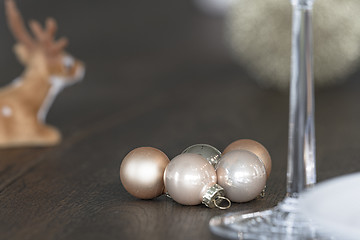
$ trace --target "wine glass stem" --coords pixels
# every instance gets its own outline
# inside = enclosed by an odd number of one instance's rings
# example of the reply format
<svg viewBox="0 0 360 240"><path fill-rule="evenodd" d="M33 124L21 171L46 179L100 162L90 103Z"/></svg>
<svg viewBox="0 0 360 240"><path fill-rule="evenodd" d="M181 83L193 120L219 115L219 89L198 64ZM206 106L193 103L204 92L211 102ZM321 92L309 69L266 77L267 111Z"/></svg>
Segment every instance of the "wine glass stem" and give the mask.
<svg viewBox="0 0 360 240"><path fill-rule="evenodd" d="M292 0L293 10L292 37L291 77L290 86L290 100L289 123L288 169L287 172L287 192L289 197L297 197L299 193L307 187L316 183L315 150L315 136L314 113L314 94L313 71L312 27L312 0Z"/></svg>

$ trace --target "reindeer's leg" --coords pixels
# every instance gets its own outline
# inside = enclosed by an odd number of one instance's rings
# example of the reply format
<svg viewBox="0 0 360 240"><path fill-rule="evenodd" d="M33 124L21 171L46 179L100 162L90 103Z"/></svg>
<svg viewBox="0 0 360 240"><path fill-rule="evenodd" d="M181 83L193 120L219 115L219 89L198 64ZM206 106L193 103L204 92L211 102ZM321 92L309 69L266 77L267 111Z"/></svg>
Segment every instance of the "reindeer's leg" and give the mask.
<svg viewBox="0 0 360 240"><path fill-rule="evenodd" d="M38 132L34 138L34 145L49 146L58 144L61 140L61 134L57 128L47 125L39 124Z"/></svg>
<svg viewBox="0 0 360 240"><path fill-rule="evenodd" d="M0 121L3 123L3 127L0 127L1 130L3 130L0 134L0 148L16 147L25 146L50 146L58 144L61 140L61 134L56 128L40 123L35 119L31 120L22 119L22 121L14 121L14 119L11 121L6 121L8 122Z"/></svg>
<svg viewBox="0 0 360 240"><path fill-rule="evenodd" d="M61 140L61 135L59 131L55 128L51 126L45 124L39 121L36 115L30 112L26 114L25 111L23 112L27 115L22 116L23 124L24 124L23 131L17 133L18 138L23 145L28 146L50 146L58 144ZM18 124L17 129L22 129Z"/></svg>

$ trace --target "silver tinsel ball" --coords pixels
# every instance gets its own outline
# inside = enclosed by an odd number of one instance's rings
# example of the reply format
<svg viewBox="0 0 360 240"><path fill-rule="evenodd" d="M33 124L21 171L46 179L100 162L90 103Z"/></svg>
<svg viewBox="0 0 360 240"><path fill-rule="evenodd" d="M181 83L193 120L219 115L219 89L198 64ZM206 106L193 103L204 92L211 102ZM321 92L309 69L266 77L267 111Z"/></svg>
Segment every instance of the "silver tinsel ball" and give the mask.
<svg viewBox="0 0 360 240"><path fill-rule="evenodd" d="M290 77L291 31L291 5L289 0L239 0L234 2L227 15L227 36L235 57L261 85L283 89L287 89ZM340 1L336 0L315 0L314 5L313 17L314 41L314 69L315 83L319 86L330 85L344 81L349 74L353 73L359 65L360 53L360 0L354 0Z"/></svg>
<svg viewBox="0 0 360 240"><path fill-rule="evenodd" d="M199 155L203 157L215 168L221 156L221 152L219 150L212 146L207 144L196 144L191 146L190 146L183 151L182 153L194 153Z"/></svg>

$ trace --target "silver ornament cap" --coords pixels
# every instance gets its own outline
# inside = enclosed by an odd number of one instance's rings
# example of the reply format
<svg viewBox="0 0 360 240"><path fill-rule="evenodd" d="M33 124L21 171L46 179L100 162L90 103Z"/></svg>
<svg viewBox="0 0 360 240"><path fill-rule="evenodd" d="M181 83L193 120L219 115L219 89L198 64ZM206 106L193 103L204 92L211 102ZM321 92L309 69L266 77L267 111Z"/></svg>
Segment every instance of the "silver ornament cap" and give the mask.
<svg viewBox="0 0 360 240"><path fill-rule="evenodd" d="M225 193L224 188L217 184L215 184L207 190L203 197L202 202L202 204L206 205L207 207L212 208L216 207L220 209L227 209L231 206L231 202L228 198L224 197ZM229 205L223 206L220 205L223 200L227 201Z"/></svg>

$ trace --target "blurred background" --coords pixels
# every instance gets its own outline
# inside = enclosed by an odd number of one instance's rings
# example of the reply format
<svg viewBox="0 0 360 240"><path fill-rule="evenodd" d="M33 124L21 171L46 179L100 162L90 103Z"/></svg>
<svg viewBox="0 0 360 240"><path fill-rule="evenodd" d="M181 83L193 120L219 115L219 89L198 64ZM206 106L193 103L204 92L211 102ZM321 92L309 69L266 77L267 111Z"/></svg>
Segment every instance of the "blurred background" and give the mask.
<svg viewBox="0 0 360 240"><path fill-rule="evenodd" d="M119 64L115 70L111 68L103 73L117 70L120 75L123 69L128 70L135 69L130 66L139 55L143 56L142 63L148 68L145 57L156 52L158 57L169 58L168 64L183 65L190 59L197 62L207 58L205 54L214 55L231 56L234 61L246 70L248 74L262 86L280 90L284 92L288 89L290 62L291 7L289 1L279 0L264 1L260 0L193 0L168 2L157 0L148 3L120 1L67 1L17 0L19 7L26 20L35 19L42 21L48 16L54 16L59 22L60 27L58 36L66 35L70 38L69 52L85 60L92 70L92 62L100 57L104 66L108 66L117 61L124 61L130 65ZM314 49L315 77L317 86L329 86L341 84L357 71L360 63L360 14L360 2L351 0L341 3L335 0L317 0L314 7ZM1 51L0 62L5 69L9 69L0 80L0 84L5 84L22 70L13 68L16 61L11 51L13 40L6 26L5 17L2 13L1 29ZM179 46L189 51L185 53ZM4 9L1 5L0 11L4 13ZM101 67L98 62L97 70ZM156 63L150 60L151 64Z"/></svg>
<svg viewBox="0 0 360 240"><path fill-rule="evenodd" d="M83 82L64 90L57 98L48 116L48 122L59 127L66 138L76 133L80 129L114 114L125 123L129 108L145 112L150 105L153 111L150 116L141 117L134 123L138 132L125 140L120 137L125 132L122 128L113 133L119 145L127 144L119 153L120 157L135 146L150 145L166 149L171 157L191 144L199 142L211 143L221 150L230 142L239 138L251 138L259 141L269 148L275 158L286 160L288 105L287 87L290 61L290 2L277 0L267 1L258 0L248 1L192 0L170 1L161 0L145 1L17 0L17 4L25 20L35 19L43 22L50 15L58 21L59 28L57 37L66 36L69 40L68 52L86 63L86 75ZM336 152L337 140L352 149L356 149L359 136L353 129L357 129L360 114L356 104L360 88L358 67L359 45L359 14L354 14L360 4L355 1L348 1L336 8L324 7L329 0L318 0L314 10L315 32L320 32L315 41L316 46L327 45L321 52L323 58L315 61L315 69L322 69L318 78L332 83L327 87L318 89L316 94L317 104L316 115L319 158L341 155L343 150L348 153L350 149L341 149ZM19 75L23 69L12 52L14 41L6 25L3 3L0 6L0 85L5 85ZM322 61L326 63L325 67L319 67ZM156 106L164 106L156 111ZM130 127L126 131L135 130Z"/></svg>

